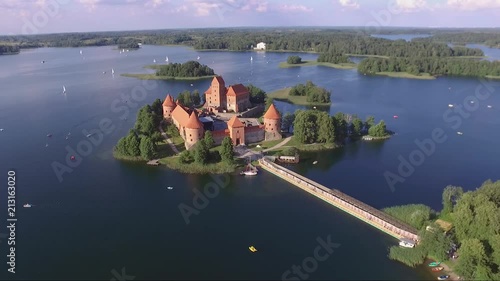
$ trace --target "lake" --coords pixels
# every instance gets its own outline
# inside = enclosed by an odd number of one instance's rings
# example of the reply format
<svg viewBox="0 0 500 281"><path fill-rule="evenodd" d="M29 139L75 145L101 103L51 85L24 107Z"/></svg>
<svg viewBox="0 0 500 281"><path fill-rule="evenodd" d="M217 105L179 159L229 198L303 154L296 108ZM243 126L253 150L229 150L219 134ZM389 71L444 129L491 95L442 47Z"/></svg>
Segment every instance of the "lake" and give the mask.
<svg viewBox="0 0 500 281"><path fill-rule="evenodd" d="M14 169L17 175L16 182L16 279L111 279L124 272L137 279L281 279L284 273L313 255L321 240L334 242L338 247L307 273L309 279L353 279L436 280L422 268L412 269L387 258L388 248L396 244L396 240L266 172L254 178L229 175L216 180L210 176L184 175L164 168L121 162L112 158L112 147L132 128L138 108L170 93L176 96L185 89L206 90L211 81L144 81L119 76L123 73L146 73L145 65L164 61L167 55L171 63L199 59L225 78L226 84L251 83L268 91L311 81L332 91L332 106L326 110L332 114L340 111L357 115L364 119L369 114L386 121L388 129L398 133L389 140L380 142L356 142L331 152L309 153L293 169L327 186L338 189L377 208L413 203L424 203L437 210L441 209L441 191L448 185L459 185L471 191L488 179L498 180L500 124L500 82L458 78L440 78L436 80L414 80L359 75L356 70L342 70L318 66L282 69L277 66L293 53L247 52L200 52L184 47L149 46L122 54L110 46L84 48L81 56L78 48L47 48L24 50L20 55L0 56L0 80L2 84L0 112L0 170L6 184L8 171ZM390 188L383 175L388 171L398 175L399 158L408 159L419 148L415 142L430 138L436 128L442 128L447 141L438 144L404 180ZM187 225L178 206L199 206L198 191L217 182L226 182L199 212L190 216ZM58 178L52 166L56 162L66 165L66 159L78 149L85 154ZM109 129L91 144L86 136L101 125ZM277 102L279 111L290 112L303 107ZM449 111L448 104L464 105L464 117ZM478 93L483 98L472 105L465 98L474 96L483 82L486 86ZM2 247L1 263L7 263L6 248ZM305 60L317 58L315 54L299 54ZM250 244L258 249L258 253L249 253ZM0 277L14 277L4 269ZM20 208L25 203L33 204L33 208ZM6 220L7 213L3 210L1 219ZM4 197L8 190L3 183Z"/></svg>

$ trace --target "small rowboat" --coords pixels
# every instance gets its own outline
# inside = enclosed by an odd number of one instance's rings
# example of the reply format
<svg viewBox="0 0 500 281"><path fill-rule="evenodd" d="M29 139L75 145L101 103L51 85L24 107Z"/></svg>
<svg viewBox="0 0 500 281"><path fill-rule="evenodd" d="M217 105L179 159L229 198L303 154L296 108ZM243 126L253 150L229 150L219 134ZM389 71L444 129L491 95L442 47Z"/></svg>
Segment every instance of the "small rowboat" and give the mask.
<svg viewBox="0 0 500 281"><path fill-rule="evenodd" d="M431 264L430 262L428 266L430 267L434 267L439 266L441 262L431 262Z"/></svg>
<svg viewBox="0 0 500 281"><path fill-rule="evenodd" d="M449 275L441 275L443 276L439 276L438 279L439 280L447 280L449 277Z"/></svg>
<svg viewBox="0 0 500 281"><path fill-rule="evenodd" d="M438 272L444 269L443 268L442 266L437 266L439 267L433 267L431 270L434 272Z"/></svg>
<svg viewBox="0 0 500 281"><path fill-rule="evenodd" d="M251 252L256 252L257 250L254 246L250 246L249 249Z"/></svg>

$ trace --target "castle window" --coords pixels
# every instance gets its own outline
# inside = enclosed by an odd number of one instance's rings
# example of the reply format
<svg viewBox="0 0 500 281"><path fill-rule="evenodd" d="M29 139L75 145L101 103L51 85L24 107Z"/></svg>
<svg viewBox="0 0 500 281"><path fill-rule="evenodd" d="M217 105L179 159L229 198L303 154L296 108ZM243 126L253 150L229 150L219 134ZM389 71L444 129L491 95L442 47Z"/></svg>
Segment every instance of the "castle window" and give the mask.
<svg viewBox="0 0 500 281"><path fill-rule="evenodd" d="M190 139L191 142L194 140Z"/></svg>
<svg viewBox="0 0 500 281"><path fill-rule="evenodd" d="M190 137L193 135L189 134Z"/></svg>

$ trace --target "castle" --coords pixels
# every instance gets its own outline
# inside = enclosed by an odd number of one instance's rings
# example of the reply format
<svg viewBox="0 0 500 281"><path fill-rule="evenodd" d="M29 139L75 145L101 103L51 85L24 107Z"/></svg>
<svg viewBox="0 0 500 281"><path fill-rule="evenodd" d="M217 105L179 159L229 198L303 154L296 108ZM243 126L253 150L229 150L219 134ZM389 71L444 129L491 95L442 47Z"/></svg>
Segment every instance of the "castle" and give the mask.
<svg viewBox="0 0 500 281"><path fill-rule="evenodd" d="M219 130L214 130L214 121L208 114L225 110L240 112L251 107L248 89L240 84L234 85L226 88L222 77L215 77L206 93L206 101L201 110L187 108L175 102L172 96L168 94L163 103L163 114L164 120L171 122L175 125L185 142L185 146L188 150L194 146L204 135L204 131L211 130L216 145L219 145L225 137L230 137L234 146L256 142L281 139L281 116L273 104L269 108L263 117L264 124L253 124L249 121L241 120L235 114L230 118L228 122L218 122L224 126L219 126Z"/></svg>

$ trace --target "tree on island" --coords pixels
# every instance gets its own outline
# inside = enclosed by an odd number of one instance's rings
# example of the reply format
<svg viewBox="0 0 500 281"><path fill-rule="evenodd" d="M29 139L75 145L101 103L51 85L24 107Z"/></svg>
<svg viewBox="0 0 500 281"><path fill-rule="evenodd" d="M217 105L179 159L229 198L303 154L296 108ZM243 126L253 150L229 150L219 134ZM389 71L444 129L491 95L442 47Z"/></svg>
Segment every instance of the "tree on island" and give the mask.
<svg viewBox="0 0 500 281"><path fill-rule="evenodd" d="M150 160L153 159L157 151L155 143L151 140L151 138L146 136L142 136L140 140L140 154L142 158L146 160Z"/></svg>
<svg viewBox="0 0 500 281"><path fill-rule="evenodd" d="M325 89L317 86L311 81L309 79L304 86L304 84L299 84L295 86L290 89L289 95L294 96L306 96L308 102L325 103L330 103L331 101L330 97L331 93Z"/></svg>
<svg viewBox="0 0 500 281"><path fill-rule="evenodd" d="M215 144L215 140L214 142L213 136L211 131L207 130L205 133L204 138L203 137L206 146L207 146L208 149L212 148Z"/></svg>
<svg viewBox="0 0 500 281"><path fill-rule="evenodd" d="M178 63L174 63L165 65L160 65L156 72L156 76L179 77L196 77L211 76L215 75L214 70L209 67L205 65L201 65L198 61L189 61L182 64Z"/></svg>
<svg viewBox="0 0 500 281"><path fill-rule="evenodd" d="M287 112L282 117L282 123L281 121L282 126L281 126L283 130L287 131L285 132L290 132L290 128L293 124L295 119L295 114L294 114Z"/></svg>
<svg viewBox="0 0 500 281"><path fill-rule="evenodd" d="M295 56L295 55L293 56L289 56L287 59L287 63L290 64L298 64L302 63L302 58L299 56Z"/></svg>
<svg viewBox="0 0 500 281"><path fill-rule="evenodd" d="M132 130L131 130L125 140L125 150L127 155L134 157L140 156L140 150L139 145L140 147L140 142L139 138L136 133Z"/></svg>
<svg viewBox="0 0 500 281"><path fill-rule="evenodd" d="M363 122L360 118L356 117L354 118L353 119L350 128L351 132L354 137L358 137L362 135L363 127Z"/></svg>
<svg viewBox="0 0 500 281"><path fill-rule="evenodd" d="M198 90L195 90L192 92L185 90L178 95L177 100L180 104L186 107L195 107L200 105L201 103L201 98Z"/></svg>
<svg viewBox="0 0 500 281"><path fill-rule="evenodd" d="M300 143L306 144L319 143L334 143L335 139L335 127L334 122L331 116L324 112L313 110L297 110L295 113L295 119L293 124L294 128L294 135Z"/></svg>
<svg viewBox="0 0 500 281"><path fill-rule="evenodd" d="M373 137L385 137L389 135L389 134L387 131L385 123L382 119L378 124L373 126L368 130L368 134Z"/></svg>
<svg viewBox="0 0 500 281"><path fill-rule="evenodd" d="M460 187L452 186L450 185L445 188L442 195L443 209L441 213L444 215L444 214L448 214L452 212L453 210L454 205L460 198L463 194L463 189Z"/></svg>
<svg viewBox="0 0 500 281"><path fill-rule="evenodd" d="M229 137L225 137L222 142L221 147L221 151L220 155L223 161L227 163L233 163L234 161L234 149L232 141Z"/></svg>
<svg viewBox="0 0 500 281"><path fill-rule="evenodd" d="M320 54L317 59L317 62L326 62L335 64L346 63L353 63L350 59L349 57L339 53L333 52L326 52Z"/></svg>
<svg viewBox="0 0 500 281"><path fill-rule="evenodd" d="M267 98L266 92L261 89L257 87L252 84L248 84L247 88L250 94L250 102L253 104L261 104L266 102L266 96Z"/></svg>

